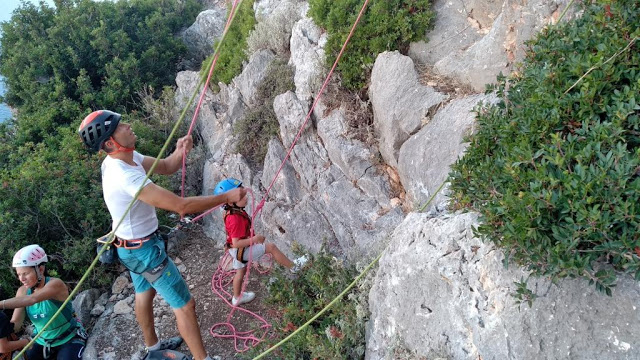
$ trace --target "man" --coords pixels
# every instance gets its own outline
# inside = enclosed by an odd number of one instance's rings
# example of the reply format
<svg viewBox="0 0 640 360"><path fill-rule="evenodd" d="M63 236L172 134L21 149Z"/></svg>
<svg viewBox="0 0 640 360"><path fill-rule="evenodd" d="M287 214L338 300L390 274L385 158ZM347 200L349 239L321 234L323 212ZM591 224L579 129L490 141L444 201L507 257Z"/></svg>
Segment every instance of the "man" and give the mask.
<svg viewBox="0 0 640 360"><path fill-rule="evenodd" d="M89 114L82 122L78 131L86 146L93 152L103 150L108 154L102 165L102 182L104 198L112 218L114 230L138 190L142 187L137 199L115 233L120 245L118 252L121 262L129 269L135 288L135 311L137 320L142 330L147 350L151 351L177 348L181 342L181 338L159 341L154 328L153 301L157 291L169 303L175 314L179 332L185 340L195 360L210 360L204 348L195 311L195 304L184 281L173 262L166 254L163 242L157 234L158 223L155 207L175 212L181 216L204 211L223 203L240 201L246 194L246 189L241 189L216 196L203 196L182 198L144 178L156 159L142 155L135 151L136 136L130 125L120 122L121 115L107 110L100 110ZM183 152L189 153L193 144L191 136L186 136L177 140L175 152L159 161L153 173L166 175L175 173L181 166Z"/></svg>

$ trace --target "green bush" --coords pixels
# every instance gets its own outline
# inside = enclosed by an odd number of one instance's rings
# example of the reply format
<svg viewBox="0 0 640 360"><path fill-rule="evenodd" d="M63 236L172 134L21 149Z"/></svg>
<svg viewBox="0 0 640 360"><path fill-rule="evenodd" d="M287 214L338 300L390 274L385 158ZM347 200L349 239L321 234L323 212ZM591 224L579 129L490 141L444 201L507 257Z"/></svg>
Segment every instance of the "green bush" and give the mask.
<svg viewBox="0 0 640 360"><path fill-rule="evenodd" d="M244 0L241 4L234 19L220 48L217 62L210 83L212 89L217 90L217 83L222 82L229 85L230 81L242 72L243 62L247 59L246 52L248 36L253 29L256 23L253 8L254 0ZM207 76L213 57L213 53L202 63L200 72L201 76ZM233 2L229 2L227 12L230 12ZM218 39L214 44L214 50L220 44Z"/></svg>
<svg viewBox="0 0 640 360"><path fill-rule="evenodd" d="M480 211L484 222L476 231L505 249L506 261L526 266L534 275L545 276L555 280L566 276L587 278L599 290L609 295L616 278L615 270L631 273L640 281L640 176L640 106L638 100L640 89L640 55L637 42L623 51L640 33L640 10L635 0L611 2L610 13L602 2L587 3L582 17L570 23L545 29L529 45L524 63L511 79L500 78L496 90L501 100L497 105L478 108L478 133L473 136L466 155L453 166L451 189L459 206ZM568 92L563 94L592 67L592 71Z"/></svg>
<svg viewBox="0 0 640 360"><path fill-rule="evenodd" d="M234 134L237 138L236 147L236 151L243 155L252 165L257 166L262 163L267 153L268 143L270 139L279 135L279 124L273 108L273 103L276 96L295 89L293 69L282 61L276 60L270 64L265 77L259 85L257 89L254 101L256 105L241 119L234 124Z"/></svg>
<svg viewBox="0 0 640 360"><path fill-rule="evenodd" d="M354 90L362 88L365 84L376 57L380 52L398 50L406 53L410 42L425 39L426 31L432 26L434 15L431 9L429 0L373 0L369 4L348 45L337 67L342 77L343 85L348 88ZM326 61L329 66L333 64L356 19L363 3L363 0L310 0L309 16L318 24L328 31L329 37L325 48L326 54Z"/></svg>
<svg viewBox="0 0 640 360"><path fill-rule="evenodd" d="M143 85L158 88L174 83L174 70L187 48L173 35L195 19L199 6L194 0L179 2L171 0L134 0L114 2L95 2L88 0L73 1L57 1L57 8L50 8L43 3L39 7L25 1L14 13L10 21L1 24L3 36L0 40L0 71L6 78L8 89L5 101L18 109L18 118L0 126L0 254L0 260L6 264L19 248L30 243L39 243L52 257L48 270L71 282L78 280L95 256L95 239L111 229L111 221L102 196L100 166L103 155L89 155L76 132L81 119L92 110L107 108L121 112L144 138L137 146L142 153L155 154L166 138L166 124L157 122L156 114L138 105ZM17 285L12 269L4 265L0 270L0 286L10 294ZM101 269L92 273L89 285L100 285L110 280Z"/></svg>
<svg viewBox="0 0 640 360"><path fill-rule="evenodd" d="M275 276L268 283L269 294L266 302L276 306L281 317L274 325L276 336L269 338L251 351L250 356L255 356L278 342L307 321L321 310L349 285L357 275L357 271L352 267L347 266L323 250L314 257L312 266L302 272L298 279L291 280L279 270L274 270ZM368 282L363 282L360 287L355 287L339 301L320 317L272 353L271 358L284 359L364 359L365 345L365 322L368 317L367 299L369 287Z"/></svg>

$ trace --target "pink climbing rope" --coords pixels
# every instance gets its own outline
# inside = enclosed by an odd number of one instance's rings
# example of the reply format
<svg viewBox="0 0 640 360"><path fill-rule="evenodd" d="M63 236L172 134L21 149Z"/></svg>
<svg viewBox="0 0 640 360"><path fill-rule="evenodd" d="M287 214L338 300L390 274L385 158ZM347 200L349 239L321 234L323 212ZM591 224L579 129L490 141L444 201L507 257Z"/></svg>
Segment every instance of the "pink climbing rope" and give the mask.
<svg viewBox="0 0 640 360"><path fill-rule="evenodd" d="M210 332L213 337L234 339L234 347L237 352L243 352L263 341L269 330L272 326L262 317L252 311L233 305L228 300L232 295L226 289L231 282L237 270L228 271L229 263L233 261L228 250L220 261L216 270L212 278L212 291L220 297L226 304L232 308L225 322L215 324L211 327ZM258 330L237 331L231 322L231 320L236 310L253 317L260 323L259 330L263 331L260 337L253 334ZM244 277L241 290L241 298L244 293L247 285L253 261L253 253L249 250L249 258L246 267L247 270ZM253 209L255 206L255 197L253 191L248 188L247 191L251 196ZM255 237L253 222L254 218L252 218L250 230L250 238ZM258 272L262 274L268 273L270 266L270 262L266 270L262 271L258 268ZM226 328L226 333L222 332L221 328ZM242 347L238 346L241 340L243 343ZM249 246L253 246L253 241L251 241ZM267 258L267 253L263 257Z"/></svg>
<svg viewBox="0 0 640 360"><path fill-rule="evenodd" d="M208 89L209 83L214 69L218 59L219 53L216 53L212 61L207 78L204 85L194 112L187 135L191 135L197 119L202 104L206 93ZM234 0L234 2L228 16L223 32L223 36L227 33L234 15L237 10L237 5L242 0ZM186 151L184 149L182 159L182 171L181 178L182 182L181 189L181 197L185 198L184 197L185 188L186 166Z"/></svg>
<svg viewBox="0 0 640 360"><path fill-rule="evenodd" d="M222 338L233 338L236 352L244 352L264 340L271 326L264 318L244 308L233 306L228 299L232 296L226 289L232 281L235 271L228 271L229 262L233 261L227 251L220 261L212 279L212 291L218 295L226 304L232 308L225 322L214 324L210 330L211 336ZM313 103L305 118L303 123L291 144L286 155L274 176L259 204L255 207L255 198L252 191L248 189L252 198L252 210L250 236L254 238L254 223L258 214L263 207L268 195L284 165L290 156L295 145L301 136L314 110L329 82L333 73L347 46L370 0L365 1L335 61ZM259 328L262 332L261 337L254 334L256 330L239 331L231 324L231 320L236 310L247 314L257 319L260 324ZM250 250L246 273L244 277L241 294L245 292L251 269L253 258ZM190 134L195 123L207 86L205 86L200 97L188 134ZM184 198L185 166L185 154L183 154L182 183L182 195ZM215 210L219 205L195 217L190 221L195 222ZM235 0L225 30L226 31L239 0ZM215 56L207 80L208 85L218 55ZM225 334L221 333L222 329L226 329ZM242 348L238 345L242 342Z"/></svg>
<svg viewBox="0 0 640 360"><path fill-rule="evenodd" d="M365 0L356 20L353 25L335 61L315 99L310 109L307 114L303 123L295 137L273 179L267 188L265 194L255 210L256 213L261 210L265 203L268 195L284 165L289 157L296 143L300 137L309 120L312 113L320 99L337 65L345 50L347 45L355 30L370 0Z"/></svg>

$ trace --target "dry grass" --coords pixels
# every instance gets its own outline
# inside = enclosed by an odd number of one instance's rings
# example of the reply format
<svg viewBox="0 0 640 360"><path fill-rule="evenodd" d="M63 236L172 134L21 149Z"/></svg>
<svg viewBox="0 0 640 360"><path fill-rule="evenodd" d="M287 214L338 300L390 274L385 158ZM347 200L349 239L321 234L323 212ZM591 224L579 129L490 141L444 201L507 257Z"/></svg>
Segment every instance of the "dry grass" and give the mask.
<svg viewBox="0 0 640 360"><path fill-rule="evenodd" d="M416 69L418 73L420 84L432 87L439 92L450 95L450 98L458 98L477 93L472 87L457 80L443 75L438 74L434 71L433 66L425 64L416 64Z"/></svg>
<svg viewBox="0 0 640 360"><path fill-rule="evenodd" d="M327 106L323 115L326 116L333 110L341 108L345 115L348 128L348 132L347 137L358 140L370 146L375 145L377 140L373 128L373 113L371 104L367 96L367 89L363 89L358 93L352 92L347 90L341 86L339 77L333 76L327 87L323 97L323 103Z"/></svg>

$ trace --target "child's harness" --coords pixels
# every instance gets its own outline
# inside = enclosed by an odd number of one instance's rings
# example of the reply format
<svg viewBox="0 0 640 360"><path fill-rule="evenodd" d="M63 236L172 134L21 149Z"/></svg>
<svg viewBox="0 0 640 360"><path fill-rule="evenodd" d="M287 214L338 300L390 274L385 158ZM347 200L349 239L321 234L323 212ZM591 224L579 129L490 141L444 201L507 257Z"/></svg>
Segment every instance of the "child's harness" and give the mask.
<svg viewBox="0 0 640 360"><path fill-rule="evenodd" d="M250 234L251 223L251 219L247 212L240 208L234 206L230 206L229 208L225 210L224 216L223 220L226 226L226 219L228 215L239 215L246 219L248 222L246 233ZM241 247L237 249L236 259L245 265L248 261L244 260L243 257L246 247ZM229 251L228 250L232 248L228 242L225 242L225 250Z"/></svg>

